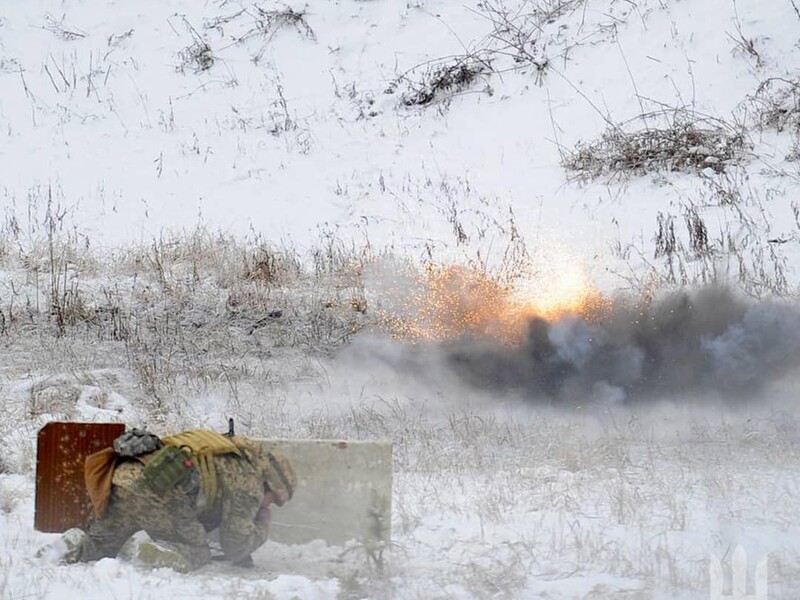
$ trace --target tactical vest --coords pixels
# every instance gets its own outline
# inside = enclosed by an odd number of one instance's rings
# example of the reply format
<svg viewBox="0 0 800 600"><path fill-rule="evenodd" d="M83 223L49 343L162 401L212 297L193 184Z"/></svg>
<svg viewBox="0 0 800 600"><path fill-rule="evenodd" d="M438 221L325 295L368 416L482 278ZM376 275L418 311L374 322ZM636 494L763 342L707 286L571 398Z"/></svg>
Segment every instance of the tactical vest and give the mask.
<svg viewBox="0 0 800 600"><path fill-rule="evenodd" d="M215 456L227 454L234 454L243 458L242 452L229 438L221 434L207 430L191 430L178 434L161 438L163 444L189 450L201 475L201 488L208 510L216 504L218 491L216 467L214 461Z"/></svg>

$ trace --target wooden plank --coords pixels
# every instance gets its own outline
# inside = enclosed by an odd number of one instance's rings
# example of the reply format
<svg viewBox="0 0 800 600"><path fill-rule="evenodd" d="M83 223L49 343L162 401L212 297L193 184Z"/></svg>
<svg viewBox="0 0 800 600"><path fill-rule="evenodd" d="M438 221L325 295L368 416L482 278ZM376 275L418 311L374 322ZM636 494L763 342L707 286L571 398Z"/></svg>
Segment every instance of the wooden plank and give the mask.
<svg viewBox="0 0 800 600"><path fill-rule="evenodd" d="M90 510L90 501L85 488L84 473L84 461L86 456L112 445L114 439L124 432L126 425L117 423L88 423L50 422L39 431L37 439L36 488L34 526L36 530L44 532L63 532L70 528L84 525Z"/></svg>

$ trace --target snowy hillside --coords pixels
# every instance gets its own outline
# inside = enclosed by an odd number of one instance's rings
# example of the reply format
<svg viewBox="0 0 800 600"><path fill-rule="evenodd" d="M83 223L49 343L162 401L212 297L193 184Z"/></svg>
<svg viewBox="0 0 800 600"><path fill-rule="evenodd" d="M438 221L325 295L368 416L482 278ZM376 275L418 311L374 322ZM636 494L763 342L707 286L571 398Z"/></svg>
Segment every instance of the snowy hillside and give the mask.
<svg viewBox="0 0 800 600"><path fill-rule="evenodd" d="M791 79L798 52L795 33L798 20L790 2L682 2L673 4L617 2L480 3L416 2L346 2L290 7L231 2L138 4L134 7L88 2L8 5L2 20L3 197L23 229L30 227L29 206L42 208L44 188L52 187L56 202L94 245L149 241L164 230L204 224L240 235L254 231L271 241L288 240L302 247L330 230L376 246L453 254L453 228L460 225L470 247L455 253L497 258L506 242L511 209L520 235L531 248L560 246L595 275L607 268L610 247L632 244L649 256L657 212L682 220L685 205L725 204L717 196L732 187L740 192L746 212L767 211L767 222L752 214L764 236L783 240L795 232L794 218L774 201L794 189L797 169L787 161L793 137L754 127L764 102L747 102L769 78ZM630 123L629 129L662 128L675 121L747 130L742 169L727 169L724 176L649 173L620 185L627 177L602 178L585 185L565 183L581 173L564 172L561 155L573 151L577 142L591 143L606 129ZM424 105L405 106L426 87L443 85L441 70L460 66L469 74ZM717 210L705 215L712 238L722 235L729 212ZM791 107L784 81L773 81L771 98Z"/></svg>
<svg viewBox="0 0 800 600"><path fill-rule="evenodd" d="M794 0L647 0L321 1L304 4L238 1L0 0L0 429L0 595L4 598L263 598L267 599L708 598L712 556L729 565L738 544L748 553L751 586L757 559L769 555L769 599L800 595L798 416L795 386L800 367L800 201L800 10ZM393 546L379 565L369 561L357 539L349 547L267 545L256 554L257 570L243 572L214 565L193 575L141 570L116 559L80 566L50 565L34 556L53 536L32 530L36 431L51 419L122 421L164 433L190 426L222 428L231 415L247 435L394 440Z"/></svg>

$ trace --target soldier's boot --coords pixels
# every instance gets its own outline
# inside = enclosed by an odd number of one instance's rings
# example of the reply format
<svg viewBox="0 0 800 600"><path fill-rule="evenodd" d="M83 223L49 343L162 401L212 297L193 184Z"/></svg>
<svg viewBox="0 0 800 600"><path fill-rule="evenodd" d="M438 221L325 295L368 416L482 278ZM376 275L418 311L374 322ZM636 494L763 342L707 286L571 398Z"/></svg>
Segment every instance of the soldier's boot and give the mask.
<svg viewBox="0 0 800 600"><path fill-rule="evenodd" d="M169 568L182 573L187 573L193 569L185 556L167 543L154 541L145 531L139 531L128 539L117 554L118 558L127 560L136 566L148 568Z"/></svg>
<svg viewBox="0 0 800 600"><path fill-rule="evenodd" d="M251 569L255 567L254 561L251 555L248 555L243 558L237 561L233 562L233 565L238 567L243 568Z"/></svg>
<svg viewBox="0 0 800 600"><path fill-rule="evenodd" d="M55 541L41 548L36 554L37 557L54 564L58 563L71 564L78 562L80 560L82 551L84 547L88 542L88 536L81 528L71 528L65 532Z"/></svg>

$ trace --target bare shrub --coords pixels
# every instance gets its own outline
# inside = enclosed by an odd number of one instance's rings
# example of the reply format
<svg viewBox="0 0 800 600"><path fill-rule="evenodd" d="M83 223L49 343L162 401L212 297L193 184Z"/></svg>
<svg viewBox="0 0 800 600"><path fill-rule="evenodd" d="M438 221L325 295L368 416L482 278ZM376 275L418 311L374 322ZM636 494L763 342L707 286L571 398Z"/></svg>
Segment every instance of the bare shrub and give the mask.
<svg viewBox="0 0 800 600"><path fill-rule="evenodd" d="M255 22L258 32L269 40L274 36L277 31L284 27L293 27L303 35L309 39L316 41L316 35L305 19L305 11L296 11L288 6L279 10L266 10L256 5L254 7L256 11L256 17Z"/></svg>
<svg viewBox="0 0 800 600"><path fill-rule="evenodd" d="M748 189L743 181L747 176L742 168L720 176L702 177L703 187L695 197L682 197L676 212L666 211L657 213L652 249L628 245L620 258L628 264L631 272L641 273L641 277L623 277L644 296L658 289L668 289L675 286L695 286L713 283L733 286L750 296L756 298L788 296L794 294L788 275L788 258L783 249L783 243L796 240L794 235L775 239L768 220L763 219L768 210L757 190ZM710 229L708 223L710 214L720 224L716 231ZM639 265L630 265L631 255L638 256Z"/></svg>
<svg viewBox="0 0 800 600"><path fill-rule="evenodd" d="M655 258L671 255L677 251L677 246L674 222L674 217L671 215L666 215L660 212L657 217L657 232L655 236L655 250L654 254Z"/></svg>
<svg viewBox="0 0 800 600"><path fill-rule="evenodd" d="M52 33L61 40L68 41L72 41L86 37L86 34L80 31L76 28L65 25L65 16L62 16L61 19L56 19L50 14L45 14L46 24L42 28Z"/></svg>
<svg viewBox="0 0 800 600"><path fill-rule="evenodd" d="M741 129L719 119L696 116L686 111L678 110L671 114L667 113L643 115L621 126L610 126L597 140L590 142L579 141L573 152L565 154L562 164L566 169L575 173L578 178L588 179L606 176L613 178L663 171L701 171L708 168L719 173L742 158L746 150L745 134ZM631 124L644 121L646 125L649 118L671 116L671 123L664 127L648 127L630 130Z"/></svg>
<svg viewBox="0 0 800 600"><path fill-rule="evenodd" d="M346 242L339 237L338 226L333 228L326 227L319 230L319 242L311 249L310 254L315 277L321 280L337 278L340 285L354 285L359 282L365 265L372 259L372 250L368 243L359 249L354 242Z"/></svg>
<svg viewBox="0 0 800 600"><path fill-rule="evenodd" d="M764 65L764 60L756 47L754 39L745 37L739 29L738 36L739 37L729 36L738 52L755 60L756 67L759 68Z"/></svg>
<svg viewBox="0 0 800 600"><path fill-rule="evenodd" d="M761 82L750 100L755 109L755 120L759 127L773 129L780 132L787 130L796 133L800 132L800 81L774 77Z"/></svg>
<svg viewBox="0 0 800 600"><path fill-rule="evenodd" d="M762 68L765 62L757 48L755 39L746 35L743 30L737 13L735 19L736 36L728 33L728 36L734 45L734 53L738 53L747 58L748 57L753 60L756 68Z"/></svg>
<svg viewBox="0 0 800 600"><path fill-rule="evenodd" d="M180 65L177 68L179 72L184 73L187 68L191 68L196 73L207 71L214 65L215 59L211 47L200 34L184 16L183 23L194 40L191 44L179 52Z"/></svg>
<svg viewBox="0 0 800 600"><path fill-rule="evenodd" d="M28 195L28 222L24 232L18 221L12 216L8 218L3 231L16 247L15 257L35 287L35 295L27 300L34 312L46 314L50 323L55 325L59 336L63 334L66 327L85 321L90 312L80 285L79 273L91 273L98 267L89 248L88 238L79 234L67 224L72 211L63 204L62 191L49 185L32 188ZM12 307L8 306L9 323L3 323L2 331L10 327L13 317Z"/></svg>
<svg viewBox="0 0 800 600"><path fill-rule="evenodd" d="M24 493L20 490L16 490L6 486L0 486L0 513L7 515L11 514L16 508L24 497ZM3 465L0 462L0 474L4 473Z"/></svg>
<svg viewBox="0 0 800 600"><path fill-rule="evenodd" d="M583 26L574 32L558 23L561 19L585 5L585 0L483 0L477 4L476 11L492 25L489 33L459 56L445 57L416 66L401 76L386 89L386 93L393 93L400 84L407 86L400 99L404 106L429 106L438 100L447 99L470 88L479 80L487 80L491 74L511 71L532 72L537 84L541 85L555 58L566 58L570 51L587 40L578 33ZM600 23L595 34L603 35L617 26ZM482 91L492 96L494 90L487 82ZM557 50L549 47L558 44Z"/></svg>
<svg viewBox="0 0 800 600"><path fill-rule="evenodd" d="M692 207L686 210L685 218L688 234L690 247L693 252L698 255L710 252L708 233L708 228L696 208Z"/></svg>
<svg viewBox="0 0 800 600"><path fill-rule="evenodd" d="M316 34L306 20L306 11L299 11L287 6L280 9L265 9L254 3L251 7L243 8L230 14L218 16L212 19L207 19L204 23L204 29L216 29L220 34L224 36L225 27L229 25L235 28L242 27L241 33L234 34L232 38L236 44L245 44L251 40L260 41L260 46L252 55L251 59L256 65L260 62L267 47L277 33L284 28L294 28L302 37L316 42Z"/></svg>
<svg viewBox="0 0 800 600"><path fill-rule="evenodd" d="M511 57L516 67L534 66L537 83L541 84L551 61L547 48L549 38L546 34L545 27L555 22L584 4L584 0L563 0L525 1L518 7L510 9L503 0L483 0L479 5L479 9L492 23L493 28L489 36L492 52L501 55Z"/></svg>
<svg viewBox="0 0 800 600"><path fill-rule="evenodd" d="M53 282L50 313L60 334L64 333L66 327L87 321L91 315L91 310L87 305L79 284L79 279L77 273L71 273L65 264L61 273L54 273L51 279Z"/></svg>
<svg viewBox="0 0 800 600"><path fill-rule="evenodd" d="M401 82L405 84L406 89L401 95L401 102L406 106L423 106L444 98L448 98L469 88L477 81L485 77L492 71L490 60L479 54L470 54L430 63L420 68L416 68L396 80L390 88L390 92Z"/></svg>
<svg viewBox="0 0 800 600"><path fill-rule="evenodd" d="M214 65L215 59L210 46L203 39L196 39L193 43L179 52L180 64L178 68L179 72L184 72L186 68L191 68L196 74L208 70Z"/></svg>
<svg viewBox="0 0 800 600"><path fill-rule="evenodd" d="M253 281L259 281L269 284L284 282L293 277L297 277L302 270L298 257L292 253L279 251L267 245L261 245L256 248L246 250L243 259L244 266L243 275L246 280Z"/></svg>

